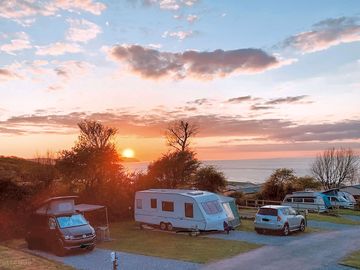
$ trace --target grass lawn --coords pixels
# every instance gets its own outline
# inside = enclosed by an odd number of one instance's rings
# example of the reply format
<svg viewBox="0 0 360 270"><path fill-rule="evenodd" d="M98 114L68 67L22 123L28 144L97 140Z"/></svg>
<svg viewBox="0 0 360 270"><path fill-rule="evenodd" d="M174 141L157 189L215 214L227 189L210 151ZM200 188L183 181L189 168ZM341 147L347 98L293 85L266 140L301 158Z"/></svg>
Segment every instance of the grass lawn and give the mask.
<svg viewBox="0 0 360 270"><path fill-rule="evenodd" d="M28 254L28 253L17 250L0 245L0 270L16 270L20 269L35 270L39 269L56 270L72 270L72 267L66 266L60 263L55 262L33 255Z"/></svg>
<svg viewBox="0 0 360 270"><path fill-rule="evenodd" d="M339 210L336 210L339 215L349 215L360 216L360 210L343 209L337 209Z"/></svg>
<svg viewBox="0 0 360 270"><path fill-rule="evenodd" d="M158 257L188 261L198 263L205 263L222 259L246 252L259 247L261 245L238 241L232 241L208 238L204 237L191 237L187 235L155 231L146 229L140 230L138 226L133 222L121 222L111 224L111 237L116 240L109 242L105 242L98 245L100 248L104 248L121 251Z"/></svg>
<svg viewBox="0 0 360 270"><path fill-rule="evenodd" d="M360 269L360 250L357 251L351 254L342 261L341 264L352 267L359 269Z"/></svg>
<svg viewBox="0 0 360 270"><path fill-rule="evenodd" d="M333 216L325 214L321 214L312 213L308 214L308 219L311 220L327 222L335 223L339 224L354 225L360 225L360 222L359 222L344 218L344 217Z"/></svg>

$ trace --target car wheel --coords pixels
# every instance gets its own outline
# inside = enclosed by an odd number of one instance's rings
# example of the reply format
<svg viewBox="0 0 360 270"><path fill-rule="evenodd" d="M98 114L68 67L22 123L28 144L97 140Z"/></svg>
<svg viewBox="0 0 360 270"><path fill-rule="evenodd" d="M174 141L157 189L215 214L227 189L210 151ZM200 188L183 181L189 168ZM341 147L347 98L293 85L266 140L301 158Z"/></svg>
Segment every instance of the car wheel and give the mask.
<svg viewBox="0 0 360 270"><path fill-rule="evenodd" d="M58 256L61 257L65 256L66 254L66 250L63 245L63 241L62 243L61 238L60 240L59 238L53 246L53 253Z"/></svg>
<svg viewBox="0 0 360 270"><path fill-rule="evenodd" d="M166 227L166 223L162 222L160 224L160 229L162 230L166 230L167 226Z"/></svg>
<svg viewBox="0 0 360 270"><path fill-rule="evenodd" d="M170 223L168 223L167 226L166 226L168 231L172 231L173 229L173 225Z"/></svg>
<svg viewBox="0 0 360 270"><path fill-rule="evenodd" d="M283 228L283 234L284 236L288 236L290 232L289 229L289 225L287 224L285 224Z"/></svg>
<svg viewBox="0 0 360 270"><path fill-rule="evenodd" d="M300 224L299 230L302 232L306 231L305 230L305 223L303 219Z"/></svg>

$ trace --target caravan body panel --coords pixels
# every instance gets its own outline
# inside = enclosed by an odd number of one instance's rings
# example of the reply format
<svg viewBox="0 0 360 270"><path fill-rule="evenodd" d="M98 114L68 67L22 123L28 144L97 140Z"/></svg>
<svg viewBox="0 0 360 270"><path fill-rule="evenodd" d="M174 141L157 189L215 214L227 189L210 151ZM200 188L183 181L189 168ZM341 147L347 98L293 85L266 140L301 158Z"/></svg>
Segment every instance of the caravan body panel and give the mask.
<svg viewBox="0 0 360 270"><path fill-rule="evenodd" d="M227 220L226 214L216 194L204 191L161 189L150 189L136 192L134 210L135 208L135 220L138 222L154 225L159 225L162 223L169 224L173 227L194 230L224 230L223 222Z"/></svg>

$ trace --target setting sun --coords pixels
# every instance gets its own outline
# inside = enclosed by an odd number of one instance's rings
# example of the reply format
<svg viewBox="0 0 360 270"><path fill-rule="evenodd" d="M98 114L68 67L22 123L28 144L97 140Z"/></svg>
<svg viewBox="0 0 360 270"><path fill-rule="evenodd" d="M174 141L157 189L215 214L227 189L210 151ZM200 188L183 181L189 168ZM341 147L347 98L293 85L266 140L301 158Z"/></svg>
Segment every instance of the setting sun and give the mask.
<svg viewBox="0 0 360 270"><path fill-rule="evenodd" d="M125 148L122 152L122 156L126 158L133 158L135 153L134 152L132 149L128 148L126 150Z"/></svg>

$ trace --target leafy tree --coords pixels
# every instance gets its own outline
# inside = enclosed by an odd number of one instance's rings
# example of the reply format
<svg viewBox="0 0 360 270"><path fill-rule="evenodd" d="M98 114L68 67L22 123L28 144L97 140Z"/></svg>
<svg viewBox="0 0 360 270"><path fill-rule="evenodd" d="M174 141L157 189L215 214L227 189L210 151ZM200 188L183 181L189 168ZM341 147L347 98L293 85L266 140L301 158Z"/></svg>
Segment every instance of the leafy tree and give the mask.
<svg viewBox="0 0 360 270"><path fill-rule="evenodd" d="M197 171L194 177L194 186L197 188L202 190L206 190L212 192L217 192L219 191L226 186L226 179L223 173L216 170L215 167L211 166L206 166L197 170Z"/></svg>
<svg viewBox="0 0 360 270"><path fill-rule="evenodd" d="M84 120L78 124L80 131L78 141L71 150L65 150L60 153L60 158L57 163L57 166L64 176L65 179L71 182L74 191L80 191L84 190L90 192L104 184L123 177L123 168L120 163L120 158L115 148L113 140L117 130L103 125L100 122Z"/></svg>
<svg viewBox="0 0 360 270"><path fill-rule="evenodd" d="M305 176L301 177L297 177L293 184L293 188L297 191L301 191L307 189L317 190L321 188L321 184L313 177L309 176Z"/></svg>
<svg viewBox="0 0 360 270"><path fill-rule="evenodd" d="M291 169L283 168L279 168L281 169L276 169L275 171L268 179L264 184L262 188L261 194L264 199L277 200L282 200L286 194L292 191L291 184L292 183L296 180L296 177L293 170Z"/></svg>
<svg viewBox="0 0 360 270"><path fill-rule="evenodd" d="M325 151L322 154L318 155L312 166L311 170L313 175L318 182L320 182L325 189L329 189L339 187L343 184L349 182L351 183L355 181L359 173L359 157L355 155L351 149L346 149L342 148L338 149L333 148Z"/></svg>
<svg viewBox="0 0 360 270"><path fill-rule="evenodd" d="M169 125L166 131L166 137L168 146L175 148L178 151L183 151L188 150L190 143L190 139L197 134L198 131L197 126L188 122L181 120L182 121L177 121Z"/></svg>
<svg viewBox="0 0 360 270"><path fill-rule="evenodd" d="M180 151L172 152L165 154L157 160L149 164L148 169L147 180L152 187L176 188L181 187L188 185L191 181L192 176L194 175L200 163L196 158L194 153L186 150L187 151Z"/></svg>

